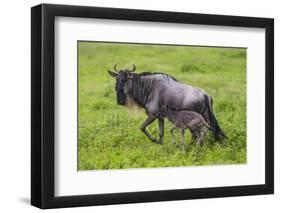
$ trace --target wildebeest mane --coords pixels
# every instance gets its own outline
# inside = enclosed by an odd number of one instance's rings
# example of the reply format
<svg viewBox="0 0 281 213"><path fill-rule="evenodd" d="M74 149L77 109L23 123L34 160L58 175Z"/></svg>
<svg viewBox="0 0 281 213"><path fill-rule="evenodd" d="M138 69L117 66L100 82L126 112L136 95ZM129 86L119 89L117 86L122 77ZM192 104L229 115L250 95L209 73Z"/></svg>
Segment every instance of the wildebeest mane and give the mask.
<svg viewBox="0 0 281 213"><path fill-rule="evenodd" d="M175 81L177 81L177 79L176 79L172 76L168 74L160 72L143 72L141 73L135 74L140 77L144 76L148 76L153 75L160 74L164 76L169 77Z"/></svg>
<svg viewBox="0 0 281 213"><path fill-rule="evenodd" d="M154 91L157 84L156 82L160 79L156 78L155 79L155 75L160 75L162 76L164 81L168 81L172 80L177 81L176 79L169 75L165 73L157 72L144 72L140 73L136 73L132 74L132 79L131 77L132 83L132 87L130 91L130 96L126 98L128 99L127 102L132 104L126 104L129 108L134 106L135 104L144 108L146 104L153 100L155 98L154 95L155 95L153 91Z"/></svg>
<svg viewBox="0 0 281 213"><path fill-rule="evenodd" d="M132 80L133 81L131 95L136 103L141 106L144 107L144 106L151 98L151 97L153 86L154 78L144 79L140 77L145 76L149 74L140 75L142 74L134 74Z"/></svg>

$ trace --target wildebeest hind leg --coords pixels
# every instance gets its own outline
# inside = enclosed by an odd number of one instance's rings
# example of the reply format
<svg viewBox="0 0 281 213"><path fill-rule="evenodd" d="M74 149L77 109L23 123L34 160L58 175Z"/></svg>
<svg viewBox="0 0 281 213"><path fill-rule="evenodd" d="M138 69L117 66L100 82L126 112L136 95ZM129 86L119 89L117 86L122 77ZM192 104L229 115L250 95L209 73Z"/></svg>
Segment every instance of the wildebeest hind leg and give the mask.
<svg viewBox="0 0 281 213"><path fill-rule="evenodd" d="M156 139L150 135L150 134L146 129L147 125L148 126L155 121L157 117L152 115L149 115L148 117L143 123L140 128L140 129L151 141L156 143Z"/></svg>
<svg viewBox="0 0 281 213"><path fill-rule="evenodd" d="M190 143L192 143L195 139L196 141L196 133L195 135L194 130L190 129L191 136Z"/></svg>
<svg viewBox="0 0 281 213"><path fill-rule="evenodd" d="M197 145L202 145L203 143L204 137L206 133L204 131L200 131L199 135L200 133L197 143Z"/></svg>
<svg viewBox="0 0 281 213"><path fill-rule="evenodd" d="M159 136L160 138L158 143L163 144L164 130L164 119L162 118L158 118L159 133Z"/></svg>

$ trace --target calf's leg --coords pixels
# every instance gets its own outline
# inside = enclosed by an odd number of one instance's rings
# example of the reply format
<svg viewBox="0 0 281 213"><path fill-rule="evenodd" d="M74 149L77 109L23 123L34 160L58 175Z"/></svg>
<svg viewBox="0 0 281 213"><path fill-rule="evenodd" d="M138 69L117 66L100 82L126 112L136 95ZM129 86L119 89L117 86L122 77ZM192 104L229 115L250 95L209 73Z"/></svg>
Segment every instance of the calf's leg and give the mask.
<svg viewBox="0 0 281 213"><path fill-rule="evenodd" d="M181 148L184 154L185 152L185 129L182 128L181 131Z"/></svg>
<svg viewBox="0 0 281 213"><path fill-rule="evenodd" d="M176 144L175 135L174 134L174 130L177 128L175 126L170 129L170 133L172 134L172 142L175 146Z"/></svg>
<svg viewBox="0 0 281 213"><path fill-rule="evenodd" d="M202 145L203 144L203 140L206 133L205 131L199 131L199 136L197 142L198 145Z"/></svg>
<svg viewBox="0 0 281 213"><path fill-rule="evenodd" d="M190 129L191 136L190 143L191 144L195 139L196 141L196 133L195 135L194 130Z"/></svg>

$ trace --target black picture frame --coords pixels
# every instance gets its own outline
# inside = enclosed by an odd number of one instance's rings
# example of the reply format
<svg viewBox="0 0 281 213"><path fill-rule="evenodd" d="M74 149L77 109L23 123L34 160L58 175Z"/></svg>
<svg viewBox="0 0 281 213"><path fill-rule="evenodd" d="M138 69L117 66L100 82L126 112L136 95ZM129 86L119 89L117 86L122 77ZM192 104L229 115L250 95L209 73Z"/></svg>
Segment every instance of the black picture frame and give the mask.
<svg viewBox="0 0 281 213"><path fill-rule="evenodd" d="M217 15L171 12L108 8L96 7L74 6L46 4L42 4L31 8L31 204L37 207L45 209L49 208L70 207L113 204L147 202L206 198L268 194L274 193L274 20L270 18L263 18ZM54 18L59 16L68 17L92 18L154 22L191 24L246 27L257 28L264 28L266 33L265 63L266 106L265 165L265 184L259 185L233 186L192 189L185 189L154 191L102 194L63 196L57 197L54 195L55 183L54 158L55 108L54 61L55 57L54 50Z"/></svg>

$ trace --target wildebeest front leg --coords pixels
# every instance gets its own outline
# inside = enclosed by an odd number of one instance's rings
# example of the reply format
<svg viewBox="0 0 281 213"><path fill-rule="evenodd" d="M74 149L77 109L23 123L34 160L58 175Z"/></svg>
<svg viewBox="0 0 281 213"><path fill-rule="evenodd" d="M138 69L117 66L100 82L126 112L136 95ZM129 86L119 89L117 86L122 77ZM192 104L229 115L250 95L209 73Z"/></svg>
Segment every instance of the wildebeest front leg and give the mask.
<svg viewBox="0 0 281 213"><path fill-rule="evenodd" d="M185 154L185 129L181 129L181 148L183 153Z"/></svg>
<svg viewBox="0 0 281 213"><path fill-rule="evenodd" d="M170 129L170 133L172 134L172 142L175 146L176 145L175 134L174 136L174 131L176 128L177 127L173 127Z"/></svg>
<svg viewBox="0 0 281 213"><path fill-rule="evenodd" d="M160 136L159 143L162 144L163 144L164 130L164 118L158 118L159 133L159 138Z"/></svg>
<svg viewBox="0 0 281 213"><path fill-rule="evenodd" d="M147 125L148 126L155 121L157 117L152 115L149 115L148 117L143 123L140 128L140 129L151 141L155 143L157 142L155 138L154 139L146 129Z"/></svg>

